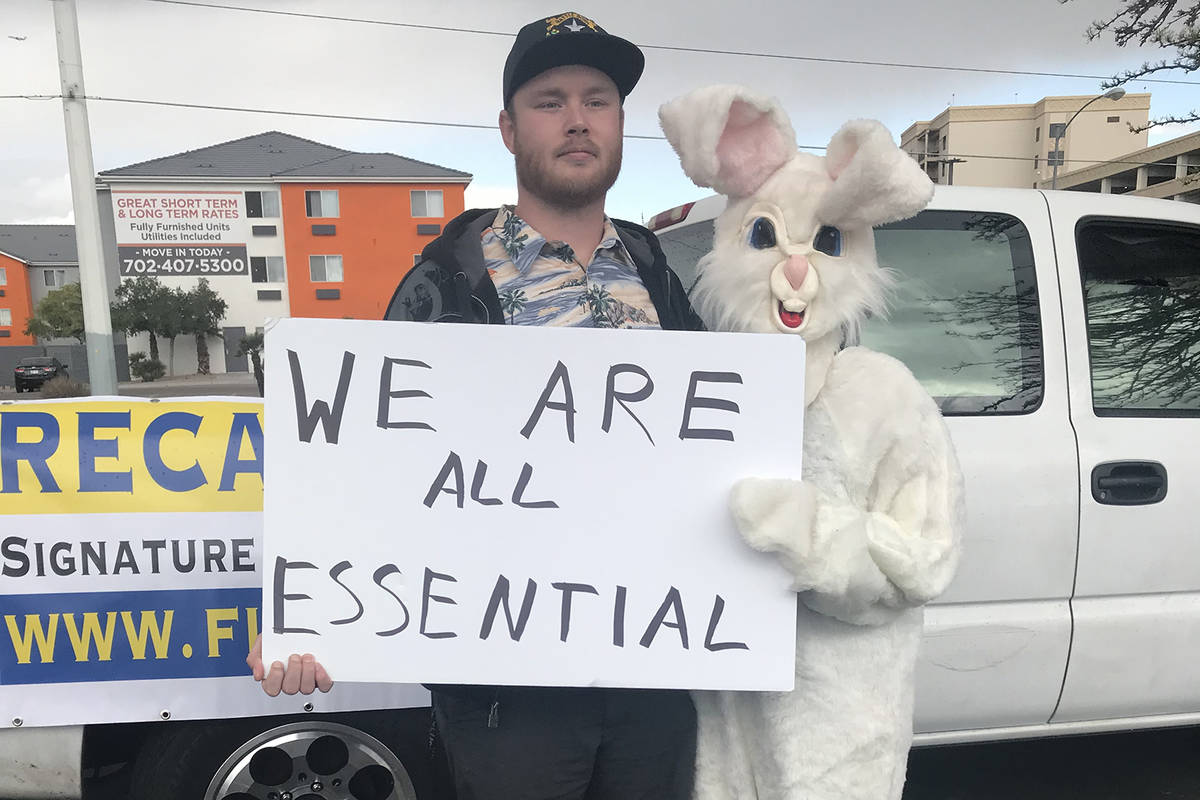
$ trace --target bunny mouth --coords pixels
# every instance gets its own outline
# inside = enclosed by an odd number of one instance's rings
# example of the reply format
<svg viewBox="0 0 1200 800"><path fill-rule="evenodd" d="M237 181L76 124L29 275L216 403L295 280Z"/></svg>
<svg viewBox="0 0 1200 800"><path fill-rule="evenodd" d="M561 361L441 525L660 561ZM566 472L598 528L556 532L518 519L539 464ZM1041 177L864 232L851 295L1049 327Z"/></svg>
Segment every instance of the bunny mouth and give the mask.
<svg viewBox="0 0 1200 800"><path fill-rule="evenodd" d="M777 307L777 314L782 325L789 329L798 329L805 323L807 307L803 307L798 310L790 310L786 308L784 301L779 301Z"/></svg>

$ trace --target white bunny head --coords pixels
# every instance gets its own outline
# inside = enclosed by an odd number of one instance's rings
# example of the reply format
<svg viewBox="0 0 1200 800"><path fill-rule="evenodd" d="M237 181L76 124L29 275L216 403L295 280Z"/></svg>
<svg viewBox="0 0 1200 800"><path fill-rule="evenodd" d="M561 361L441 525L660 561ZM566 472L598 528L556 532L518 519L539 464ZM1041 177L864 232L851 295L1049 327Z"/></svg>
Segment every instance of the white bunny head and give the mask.
<svg viewBox="0 0 1200 800"><path fill-rule="evenodd" d="M660 124L691 180L728 196L727 208L716 221L713 250L701 260L692 302L711 329L799 334L811 342L856 327L867 313L881 313L887 279L877 264L871 227L915 215L932 199L933 185L914 160L898 148L882 124L867 119L848 122L833 136L824 158L798 151L793 130L781 106L774 100L736 86L711 86L694 91L661 107Z"/></svg>

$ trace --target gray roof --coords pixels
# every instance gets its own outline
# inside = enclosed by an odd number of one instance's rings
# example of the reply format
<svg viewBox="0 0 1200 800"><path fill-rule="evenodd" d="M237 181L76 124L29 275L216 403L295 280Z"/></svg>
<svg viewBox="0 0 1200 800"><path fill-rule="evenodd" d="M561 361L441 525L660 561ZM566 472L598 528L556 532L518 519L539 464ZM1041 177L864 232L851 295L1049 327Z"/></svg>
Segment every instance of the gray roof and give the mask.
<svg viewBox="0 0 1200 800"><path fill-rule="evenodd" d="M452 178L470 179L470 174L407 158L388 153L348 153L329 160L277 173L277 177L367 178L380 177L427 178L432 180Z"/></svg>
<svg viewBox="0 0 1200 800"><path fill-rule="evenodd" d="M12 225L0 225L0 251L31 265L47 264L78 263L74 225Z"/></svg>
<svg viewBox="0 0 1200 800"><path fill-rule="evenodd" d="M370 154L356 153L276 131L271 131L215 145L100 172L100 179L153 177L270 179L292 177L410 179L416 178L461 180L472 178L470 174L390 154Z"/></svg>

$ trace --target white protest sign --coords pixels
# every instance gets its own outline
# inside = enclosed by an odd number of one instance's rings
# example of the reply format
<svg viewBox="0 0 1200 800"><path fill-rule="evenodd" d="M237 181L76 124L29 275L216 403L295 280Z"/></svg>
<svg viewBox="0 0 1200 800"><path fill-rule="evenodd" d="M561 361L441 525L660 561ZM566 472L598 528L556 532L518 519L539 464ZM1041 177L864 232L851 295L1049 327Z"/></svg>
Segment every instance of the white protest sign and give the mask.
<svg viewBox="0 0 1200 800"><path fill-rule="evenodd" d="M780 564L741 542L727 506L731 485L749 475L799 478L803 434L803 342L789 336L296 319L280 320L266 336L264 624L266 661L312 651L335 680L668 688L790 690L793 684L796 597Z"/></svg>

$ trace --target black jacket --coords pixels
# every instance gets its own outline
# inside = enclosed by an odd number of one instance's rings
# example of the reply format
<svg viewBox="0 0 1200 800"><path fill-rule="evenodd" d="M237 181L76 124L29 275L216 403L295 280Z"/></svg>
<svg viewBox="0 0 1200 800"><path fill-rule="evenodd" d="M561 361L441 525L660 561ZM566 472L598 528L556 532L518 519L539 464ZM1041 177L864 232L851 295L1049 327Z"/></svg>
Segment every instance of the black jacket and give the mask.
<svg viewBox="0 0 1200 800"><path fill-rule="evenodd" d="M421 260L401 282L394 293L385 316L388 320L505 324L505 319L496 289L484 266L481 242L482 232L495 218L498 209L473 209L465 212L448 223L440 236L424 248ZM662 329L704 331L703 324L690 305L684 288L676 275L670 270L657 240L649 230L614 218L613 223L632 259L656 309Z"/></svg>

